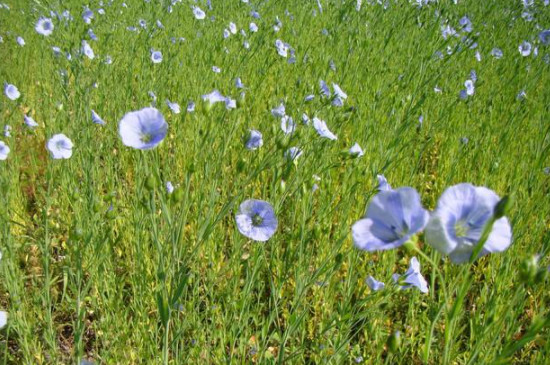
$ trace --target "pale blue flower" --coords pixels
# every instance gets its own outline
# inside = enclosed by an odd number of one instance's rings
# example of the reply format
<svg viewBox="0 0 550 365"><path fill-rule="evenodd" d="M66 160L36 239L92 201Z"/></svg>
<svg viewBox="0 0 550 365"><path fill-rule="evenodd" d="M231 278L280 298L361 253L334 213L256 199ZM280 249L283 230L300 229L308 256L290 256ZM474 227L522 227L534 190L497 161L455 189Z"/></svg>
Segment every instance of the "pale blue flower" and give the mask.
<svg viewBox="0 0 550 365"><path fill-rule="evenodd" d="M153 63L157 64L162 62L163 58L162 53L159 51L152 50L151 53L151 59Z"/></svg>
<svg viewBox="0 0 550 365"><path fill-rule="evenodd" d="M7 137L11 137L11 126L9 125L5 125L4 128L4 136Z"/></svg>
<svg viewBox="0 0 550 365"><path fill-rule="evenodd" d="M385 285L383 282L379 281L377 281L374 277L370 276L366 279L366 282L370 289L374 291L378 291L384 289Z"/></svg>
<svg viewBox="0 0 550 365"><path fill-rule="evenodd" d="M305 102L308 102L314 99L315 97L315 95L313 94L309 94L311 95L307 95L304 99Z"/></svg>
<svg viewBox="0 0 550 365"><path fill-rule="evenodd" d="M219 102L226 102L226 97L221 94L218 90L213 90L211 93L203 95L202 96L203 101L207 101L211 104L213 104Z"/></svg>
<svg viewBox="0 0 550 365"><path fill-rule="evenodd" d="M314 116L313 121L313 126L317 132L321 137L326 138L332 140L337 140L337 136L332 133L328 128L325 121L321 120Z"/></svg>
<svg viewBox="0 0 550 365"><path fill-rule="evenodd" d="M140 110L127 113L122 119L119 124L119 134L124 145L137 149L146 150L156 147L165 137L167 133L168 126L162 114L155 108L148 107Z"/></svg>
<svg viewBox="0 0 550 365"><path fill-rule="evenodd" d="M285 106L282 102L279 106L271 110L271 113L274 117L279 118L283 118L286 114Z"/></svg>
<svg viewBox="0 0 550 365"><path fill-rule="evenodd" d="M91 110L91 114L92 122L96 124L103 125L105 125L106 124L104 120L93 110Z"/></svg>
<svg viewBox="0 0 550 365"><path fill-rule="evenodd" d="M94 29L89 29L88 32L88 36L89 36L91 40L96 41L98 40L96 39L98 39L93 30Z"/></svg>
<svg viewBox="0 0 550 365"><path fill-rule="evenodd" d="M503 53L501 49L497 48L493 48L491 52L491 54L495 59L499 59L503 57Z"/></svg>
<svg viewBox="0 0 550 365"><path fill-rule="evenodd" d="M3 311L0 311L0 329L1 329L6 326L7 322L8 315L7 312Z"/></svg>
<svg viewBox="0 0 550 365"><path fill-rule="evenodd" d="M463 31L467 33L468 33L472 32L473 28L473 26L471 21L466 15L459 20L459 24L461 25Z"/></svg>
<svg viewBox="0 0 550 365"><path fill-rule="evenodd" d="M479 62L481 62L481 53L478 51L476 51L475 56L476 60Z"/></svg>
<svg viewBox="0 0 550 365"><path fill-rule="evenodd" d="M221 69L220 68L216 66L212 66L212 71L215 73L221 73Z"/></svg>
<svg viewBox="0 0 550 365"><path fill-rule="evenodd" d="M275 46L278 54L283 57L288 57L288 52L289 48L288 45L279 39L277 39L275 43Z"/></svg>
<svg viewBox="0 0 550 365"><path fill-rule="evenodd" d="M52 34L54 28L54 24L50 18L40 18L37 22L35 26L35 30L40 34L46 36L48 36Z"/></svg>
<svg viewBox="0 0 550 365"><path fill-rule="evenodd" d="M232 34L236 34L237 32L237 27L235 23L231 22L229 24L229 29Z"/></svg>
<svg viewBox="0 0 550 365"><path fill-rule="evenodd" d="M549 45L550 43L550 29L548 29L541 31L539 34L539 38L542 44L547 45Z"/></svg>
<svg viewBox="0 0 550 365"><path fill-rule="evenodd" d="M236 215L236 221L238 230L245 236L253 240L264 242L270 239L276 231L278 224L273 208L268 202L260 200L251 199L245 201L240 205L238 213Z"/></svg>
<svg viewBox="0 0 550 365"><path fill-rule="evenodd" d="M310 124L310 120L309 116L305 113L303 113L302 116L302 120L303 124L308 125Z"/></svg>
<svg viewBox="0 0 550 365"><path fill-rule="evenodd" d="M235 87L239 89L245 88L244 87L244 86L241 80L242 79L238 77L238 78L235 79Z"/></svg>
<svg viewBox="0 0 550 365"><path fill-rule="evenodd" d="M347 99L348 95L342 90L338 84L333 83L332 85L334 90L335 95L339 98L343 99Z"/></svg>
<svg viewBox="0 0 550 365"><path fill-rule="evenodd" d="M60 56L61 52L61 49L59 47L55 46L52 47L52 51L53 51L55 56L57 57Z"/></svg>
<svg viewBox="0 0 550 365"><path fill-rule="evenodd" d="M63 134L56 134L49 139L46 145L47 149L49 150L50 154L53 159L69 159L72 155L73 142L69 138Z"/></svg>
<svg viewBox="0 0 550 365"><path fill-rule="evenodd" d="M441 253L449 255L451 260L455 263L463 263L468 261L483 232L484 227L493 215L495 207L500 199L496 193L484 187L477 187L467 183L463 183L447 188L441 196L426 228L425 233L426 242ZM501 252L507 249L511 243L512 235L511 227L507 218L503 217L496 220L479 256L495 252Z"/></svg>
<svg viewBox="0 0 550 365"><path fill-rule="evenodd" d="M38 123L32 118L26 115L24 115L24 122L28 127L33 128L38 126Z"/></svg>
<svg viewBox="0 0 550 365"><path fill-rule="evenodd" d="M85 55L90 59L94 59L95 57L94 51L93 50L86 40L83 40L82 43L81 52Z"/></svg>
<svg viewBox="0 0 550 365"><path fill-rule="evenodd" d="M235 109L237 107L236 100L229 97L226 97L225 101L225 105L227 110Z"/></svg>
<svg viewBox="0 0 550 365"><path fill-rule="evenodd" d="M193 12L194 16L197 20L201 20L205 19L206 15L204 11L197 6L193 7Z"/></svg>
<svg viewBox="0 0 550 365"><path fill-rule="evenodd" d="M285 153L285 158L291 161L297 161L297 159L301 156L303 152L300 148L296 147L290 147Z"/></svg>
<svg viewBox="0 0 550 365"><path fill-rule="evenodd" d="M17 100L20 96L21 95L16 86L14 85L5 83L4 86L4 91L6 96L11 100Z"/></svg>
<svg viewBox="0 0 550 365"><path fill-rule="evenodd" d="M522 42L518 48L520 53L523 57L526 57L530 55L532 50L532 46L530 42L525 41L523 42Z"/></svg>
<svg viewBox="0 0 550 365"><path fill-rule="evenodd" d="M471 80L466 80L464 84L466 88L466 93L469 97L470 96L474 95L475 91L475 89L474 82Z"/></svg>
<svg viewBox="0 0 550 365"><path fill-rule="evenodd" d="M320 80L319 83L321 91L321 95L325 97L330 98L331 97L331 93L329 88L327 84L326 84L324 80Z"/></svg>
<svg viewBox="0 0 550 365"><path fill-rule="evenodd" d="M286 115L281 118L281 128L285 134L292 134L295 130L296 126L292 118L292 117Z"/></svg>
<svg viewBox="0 0 550 365"><path fill-rule="evenodd" d="M87 8L83 11L82 16L82 17L84 21L86 24L90 24L91 22L94 17L94 13L88 8Z"/></svg>
<svg viewBox="0 0 550 365"><path fill-rule="evenodd" d="M187 106L187 112L190 113L194 112L195 108L195 103L192 101L190 101Z"/></svg>
<svg viewBox="0 0 550 365"><path fill-rule="evenodd" d="M245 146L248 150L255 150L263 145L263 140L262 135L259 131L255 130L250 130L250 134Z"/></svg>
<svg viewBox="0 0 550 365"><path fill-rule="evenodd" d="M251 22L249 26L249 27L250 32L254 32L253 33L258 31L258 26L253 22Z"/></svg>
<svg viewBox="0 0 550 365"><path fill-rule="evenodd" d="M401 289L405 289L409 288L414 287L418 288L422 293L428 293L428 286L427 282L420 272L420 264L416 257L412 257L410 261L410 265L408 270L401 276L398 274L393 274L392 278L396 284L400 285Z"/></svg>
<svg viewBox="0 0 550 365"><path fill-rule="evenodd" d="M24 39L20 36L19 35L16 39L16 41L18 44L18 45L22 47L26 45L24 44L26 44Z"/></svg>
<svg viewBox="0 0 550 365"><path fill-rule="evenodd" d="M350 154L355 156L357 157L361 157L365 154L364 153L362 149L358 143L356 143L350 148L349 152Z"/></svg>
<svg viewBox="0 0 550 365"><path fill-rule="evenodd" d="M166 190L168 194L172 194L174 190L174 188L173 184L169 181L167 181L165 185Z"/></svg>
<svg viewBox="0 0 550 365"><path fill-rule="evenodd" d="M0 141L0 160L6 160L10 151L10 148L2 141Z"/></svg>
<svg viewBox="0 0 550 365"><path fill-rule="evenodd" d="M419 232L426 226L430 214L422 207L419 196L415 189L408 187L403 187L395 190L383 190L376 194L369 204L365 217L356 222L352 228L352 234L354 243L358 248L369 251L384 250L392 249L401 246L415 234Z"/></svg>
<svg viewBox="0 0 550 365"><path fill-rule="evenodd" d="M179 114L181 111L180 105L178 103L172 102L171 101L167 99L166 102L167 105L174 114Z"/></svg>

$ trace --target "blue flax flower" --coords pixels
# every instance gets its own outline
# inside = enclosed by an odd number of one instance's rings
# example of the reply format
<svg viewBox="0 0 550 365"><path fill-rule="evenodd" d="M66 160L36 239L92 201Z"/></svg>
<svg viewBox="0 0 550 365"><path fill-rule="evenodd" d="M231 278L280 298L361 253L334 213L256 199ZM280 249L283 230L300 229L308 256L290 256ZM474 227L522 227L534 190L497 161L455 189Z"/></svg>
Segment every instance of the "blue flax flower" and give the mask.
<svg viewBox="0 0 550 365"><path fill-rule="evenodd" d="M485 225L493 215L495 206L500 200L497 194L491 190L484 187L477 187L467 183L462 183L446 189L440 198L427 226L425 233L426 242L441 253L449 255L452 262L457 263L463 263L468 261L483 232ZM479 256L494 252L500 252L506 250L511 243L512 234L511 227L507 218L503 217L496 220Z"/></svg>
<svg viewBox="0 0 550 365"><path fill-rule="evenodd" d="M155 108L149 107L137 111L129 112L122 119L119 124L119 133L124 145L137 149L145 150L154 148L164 139L167 133L168 126L162 114Z"/></svg>
<svg viewBox="0 0 550 365"><path fill-rule="evenodd" d="M352 227L352 234L354 243L358 248L369 251L384 250L392 249L401 246L415 234L422 230L427 224L429 217L429 213L422 207L418 193L415 189L408 187L403 187L398 189L381 191L372 199L367 209L365 217L356 222Z"/></svg>
<svg viewBox="0 0 550 365"><path fill-rule="evenodd" d="M260 200L251 199L243 202L239 207L239 211L236 215L236 221L238 230L245 236L256 241L267 241L275 232L277 228L278 222L272 207L268 202Z"/></svg>

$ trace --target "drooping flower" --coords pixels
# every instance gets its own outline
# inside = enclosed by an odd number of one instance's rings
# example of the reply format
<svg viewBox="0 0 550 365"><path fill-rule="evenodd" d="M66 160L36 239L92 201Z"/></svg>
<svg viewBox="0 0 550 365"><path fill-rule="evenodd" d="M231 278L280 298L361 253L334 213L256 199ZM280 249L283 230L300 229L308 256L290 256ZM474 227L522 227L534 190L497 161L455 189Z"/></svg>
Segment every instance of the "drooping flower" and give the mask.
<svg viewBox="0 0 550 365"><path fill-rule="evenodd" d="M16 100L20 97L20 93L15 85L5 83L4 88L5 95L11 100Z"/></svg>
<svg viewBox="0 0 550 365"><path fill-rule="evenodd" d="M250 134L245 146L248 150L254 150L262 146L263 144L263 140L262 135L259 131L255 130L250 130Z"/></svg>
<svg viewBox="0 0 550 365"><path fill-rule="evenodd" d="M336 84L334 83L332 85L334 90L335 96L341 99L347 99L348 95Z"/></svg>
<svg viewBox="0 0 550 365"><path fill-rule="evenodd" d="M296 126L292 118L292 117L286 115L281 118L281 128L285 134L292 134L295 130Z"/></svg>
<svg viewBox="0 0 550 365"><path fill-rule="evenodd" d="M96 124L103 125L105 125L106 124L104 120L93 110L91 110L91 114L92 122Z"/></svg>
<svg viewBox="0 0 550 365"><path fill-rule="evenodd" d="M308 102L314 99L315 97L315 95L314 94L310 94L308 95L304 98L305 103L306 102Z"/></svg>
<svg viewBox="0 0 550 365"><path fill-rule="evenodd" d="M211 93L203 95L202 96L203 101L207 101L211 104L217 103L218 102L224 102L226 101L226 97L221 94L218 90L213 90Z"/></svg>
<svg viewBox="0 0 550 365"><path fill-rule="evenodd" d="M52 159L69 159L72 155L73 142L69 138L63 134L56 134L49 139L46 146L50 152Z"/></svg>
<svg viewBox="0 0 550 365"><path fill-rule="evenodd" d="M166 100L166 103L167 105L174 114L179 114L181 111L180 105L177 103L169 101L171 100Z"/></svg>
<svg viewBox="0 0 550 365"><path fill-rule="evenodd" d="M254 32L253 33L258 31L258 26L253 22L252 21L249 25L249 28L250 32Z"/></svg>
<svg viewBox="0 0 550 365"><path fill-rule="evenodd" d="M235 87L239 89L245 88L244 87L244 86L241 80L241 78L237 77L235 80Z"/></svg>
<svg viewBox="0 0 550 365"><path fill-rule="evenodd" d="M337 140L337 136L332 133L328 128L325 121L321 120L314 116L313 121L313 126L318 133L321 137L330 139L331 140Z"/></svg>
<svg viewBox="0 0 550 365"><path fill-rule="evenodd" d="M466 93L469 97L470 96L474 95L475 91L475 89L474 82L471 80L466 80L464 84L466 88Z"/></svg>
<svg viewBox="0 0 550 365"><path fill-rule="evenodd" d="M22 47L25 46L26 43L24 39L20 36L19 35L16 39L16 41L18 44L18 45Z"/></svg>
<svg viewBox="0 0 550 365"><path fill-rule="evenodd" d="M155 108L149 107L140 110L127 113L122 119L119 124L119 134L124 145L137 149L146 150L156 147L165 137L167 133L168 126L162 114Z"/></svg>
<svg viewBox="0 0 550 365"><path fill-rule="evenodd" d="M425 233L426 242L440 252L449 255L451 260L455 263L463 263L468 261L483 232L485 226L494 214L494 209L500 199L498 195L491 190L484 187L477 187L467 183L463 183L447 188L441 196L426 228ZM512 235L511 227L507 218L503 217L495 221L488 238L480 252L480 256L495 252L501 252L507 249L511 243Z"/></svg>
<svg viewBox="0 0 550 365"><path fill-rule="evenodd" d="M201 20L205 19L206 15L204 11L197 6L193 7L193 12L194 16L197 20Z"/></svg>
<svg viewBox="0 0 550 365"><path fill-rule="evenodd" d="M300 148L296 147L290 147L285 153L285 158L289 160L294 162L301 156L303 152Z"/></svg>
<svg viewBox="0 0 550 365"><path fill-rule="evenodd" d="M24 117L24 122L28 127L33 128L38 126L38 124L33 118L26 115Z"/></svg>
<svg viewBox="0 0 550 365"><path fill-rule="evenodd" d="M160 51L156 51L152 50L151 53L151 59L153 63L157 64L162 62L163 58L162 54Z"/></svg>
<svg viewBox="0 0 550 365"><path fill-rule="evenodd" d="M321 95L325 97L330 98L331 94L331 92L328 86L324 80L320 80L319 83L319 84L321 91Z"/></svg>
<svg viewBox="0 0 550 365"><path fill-rule="evenodd" d="M48 36L52 34L54 28L54 24L50 18L40 18L37 22L35 26L35 30L40 34L46 36Z"/></svg>
<svg viewBox="0 0 550 365"><path fill-rule="evenodd" d="M240 205L238 213L236 215L236 221L238 230L245 236L256 241L264 242L273 236L277 228L278 222L272 206L268 202L260 200L251 199L245 201Z"/></svg>
<svg viewBox="0 0 550 365"><path fill-rule="evenodd" d="M187 112L190 113L194 112L195 108L195 103L192 101L190 101L187 106Z"/></svg>
<svg viewBox="0 0 550 365"><path fill-rule="evenodd" d="M374 291L378 291L384 289L385 285L383 282L379 281L377 281L374 277L370 276L366 279L366 282L370 289Z"/></svg>
<svg viewBox="0 0 550 365"><path fill-rule="evenodd" d="M393 274L392 277L395 283L400 285L401 289L405 289L409 288L414 287L418 288L422 293L428 293L428 286L427 282L420 272L420 264L416 257L412 257L410 261L409 268L402 276L398 274Z"/></svg>
<svg viewBox="0 0 550 365"><path fill-rule="evenodd" d="M362 149L358 143L356 143L350 148L349 153L352 155L357 157L361 157L365 154L364 153Z"/></svg>
<svg viewBox="0 0 550 365"><path fill-rule="evenodd" d="M85 55L90 59L94 59L95 57L94 51L93 50L86 40L83 40L82 43L81 52Z"/></svg>
<svg viewBox="0 0 550 365"><path fill-rule="evenodd" d="M0 160L6 160L10 151L10 148L2 141L0 141Z"/></svg>
<svg viewBox="0 0 550 365"><path fill-rule="evenodd" d="M422 207L418 193L415 189L408 187L403 187L395 190L383 190L376 194L369 204L365 217L356 222L352 227L352 234L354 243L358 248L369 251L384 250L392 249L401 246L415 234L421 231L427 224L429 217L429 213Z"/></svg>

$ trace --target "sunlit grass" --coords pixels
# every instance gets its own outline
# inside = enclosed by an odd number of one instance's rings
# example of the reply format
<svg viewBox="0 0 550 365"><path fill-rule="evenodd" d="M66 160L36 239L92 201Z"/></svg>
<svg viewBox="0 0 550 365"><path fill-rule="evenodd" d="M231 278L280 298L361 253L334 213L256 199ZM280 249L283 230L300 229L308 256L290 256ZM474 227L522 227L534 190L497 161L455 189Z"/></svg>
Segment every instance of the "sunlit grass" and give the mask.
<svg viewBox="0 0 550 365"><path fill-rule="evenodd" d="M176 4L169 14L169 2L115 1L100 15L98 1L88 4L95 14L90 26L83 23L81 2L7 1L11 10L0 9L0 81L15 84L23 95L16 101L0 96L0 127L11 126L11 137L0 137L12 150L0 167L0 310L8 311L8 325L0 331L0 359L9 364L45 364L76 363L85 358L99 364L150 363L376 363L544 363L549 355L547 281L527 284L520 280L521 263L539 253L541 266L547 266L550 222L549 176L543 169L550 165L549 82L548 47L538 41L539 30L550 28L550 9L537 0L531 23L521 17L525 9L520 1L443 1L418 8L405 1L391 2L388 8L365 1L358 13L355 1L324 1L322 14L314 2L213 1L212 11L201 1L207 19L195 20L190 1ZM514 198L508 214L513 230L513 243L506 252L483 257L471 268L471 286L458 311L452 312L469 266L456 266L421 241L420 249L435 265L405 248L371 254L353 247L350 226L364 214L367 203L376 192L376 174L384 174L393 187L410 186L418 190L426 209L433 209L444 188L466 181ZM151 105L150 90L156 94L156 103L169 125L167 138L155 150L141 151L124 147L118 134L118 123L126 113ZM252 242L237 231L234 214L245 199L262 199L273 205L279 224L276 234L266 243ZM391 274L404 272L413 254L418 257L431 291L400 290L392 284ZM443 40L440 27L446 21L455 28L465 14L473 21L476 49L468 49L457 36ZM70 160L52 160L45 142L58 132L67 135L75 144ZM54 20L55 29L49 38L35 33L37 18L67 9L75 21ZM320 97L319 80L337 84L349 95L340 109ZM296 133L286 137L270 111L283 102L297 124ZM314 129L301 123L302 113L325 120L338 141L320 138ZM200 97L215 89L239 102L236 109L227 111L222 102L209 107ZM463 101L458 96L472 69L479 75L474 95ZM295 51L296 63L290 64L276 53L275 40L287 42ZM263 146L254 152L243 148L250 128L263 134ZM526 39L538 47L538 56L521 57L517 47ZM364 280L370 275L386 283L384 291L371 292ZM96 53L93 61L77 54L85 38ZM303 155L292 164L283 153L293 145L303 149ZM223 31L232 21L247 32L223 39ZM366 155L352 159L347 150L357 141ZM401 345L392 352L387 338L400 330ZM23 124L25 112L41 125L32 131ZM91 122L92 108L107 122L104 127ZM178 102L183 112L174 115L164 101ZM162 63L151 62L151 49L162 51ZM502 60L489 55L494 46L503 50ZM167 180L177 187L172 195L164 191ZM198 106L193 114L184 111L191 100ZM277 34L272 30L278 16L283 25ZM87 32L91 27L99 40L91 42ZM236 77L241 77L245 90L235 88ZM259 31L252 34L247 27L253 20ZM26 39L24 48L15 43L17 35ZM453 325L453 336L445 338L445 329ZM50 47L59 46L63 53L57 57ZM258 20L249 15L252 8L262 16ZM314 101L303 101L308 94L316 94ZM444 289L437 270L445 277ZM516 98L523 89L527 98Z"/></svg>

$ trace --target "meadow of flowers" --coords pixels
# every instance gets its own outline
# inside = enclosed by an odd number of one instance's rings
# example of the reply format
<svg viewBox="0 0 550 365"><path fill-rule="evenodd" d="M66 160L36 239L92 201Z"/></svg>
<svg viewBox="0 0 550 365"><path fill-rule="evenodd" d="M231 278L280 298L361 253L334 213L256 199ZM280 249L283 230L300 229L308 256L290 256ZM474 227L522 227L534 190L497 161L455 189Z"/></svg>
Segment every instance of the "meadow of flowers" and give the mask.
<svg viewBox="0 0 550 365"><path fill-rule="evenodd" d="M77 1L2 0L0 7L0 133L0 364L212 364L231 363L546 364L550 356L550 294L548 287L550 236L550 5L548 0L319 0L297 1L255 0L103 0Z"/></svg>

